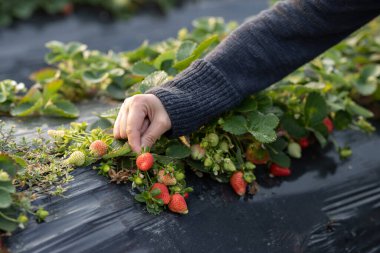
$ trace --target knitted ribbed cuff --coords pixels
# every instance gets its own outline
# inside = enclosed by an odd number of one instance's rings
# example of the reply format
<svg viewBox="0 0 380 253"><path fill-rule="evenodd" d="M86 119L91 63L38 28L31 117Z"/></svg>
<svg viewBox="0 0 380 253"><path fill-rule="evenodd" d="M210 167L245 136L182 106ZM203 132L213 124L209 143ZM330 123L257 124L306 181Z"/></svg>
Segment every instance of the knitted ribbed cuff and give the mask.
<svg viewBox="0 0 380 253"><path fill-rule="evenodd" d="M172 80L160 87L156 87L147 91L147 93L156 95L162 102L170 117L172 128L168 134L173 137L176 137L189 134L194 131L207 122L239 103L243 97L238 92L235 87L228 83L226 79L217 68L210 63L203 60L197 60L189 67L178 75Z"/></svg>

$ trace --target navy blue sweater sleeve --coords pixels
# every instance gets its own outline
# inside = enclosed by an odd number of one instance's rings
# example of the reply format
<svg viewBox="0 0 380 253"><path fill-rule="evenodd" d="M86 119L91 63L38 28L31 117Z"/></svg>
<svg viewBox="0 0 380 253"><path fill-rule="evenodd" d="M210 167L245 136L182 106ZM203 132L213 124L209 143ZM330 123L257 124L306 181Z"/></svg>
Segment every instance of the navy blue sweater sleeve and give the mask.
<svg viewBox="0 0 380 253"><path fill-rule="evenodd" d="M278 81L299 67L325 51L380 14L380 0L290 0L280 2L268 10L262 12L255 18L243 24L203 59L195 61L191 66L164 85L153 89L147 92L157 96L162 102L167 111L172 122L171 135L176 136L188 134L221 113L240 103L245 96L261 90Z"/></svg>

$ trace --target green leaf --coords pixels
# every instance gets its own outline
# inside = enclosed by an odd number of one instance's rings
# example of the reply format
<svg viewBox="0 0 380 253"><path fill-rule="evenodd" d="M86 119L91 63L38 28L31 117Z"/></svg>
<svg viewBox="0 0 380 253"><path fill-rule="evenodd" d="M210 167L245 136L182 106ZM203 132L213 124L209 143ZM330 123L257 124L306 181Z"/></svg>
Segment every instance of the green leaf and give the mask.
<svg viewBox="0 0 380 253"><path fill-rule="evenodd" d="M164 52L161 54L155 59L153 64L156 69L162 69L162 63L168 60L173 60L174 62L175 56L175 51L174 50L171 50Z"/></svg>
<svg viewBox="0 0 380 253"><path fill-rule="evenodd" d="M311 128L308 128L308 131L309 129L312 133L313 131L313 133L320 144L322 148L326 146L327 144L327 140L321 132Z"/></svg>
<svg viewBox="0 0 380 253"><path fill-rule="evenodd" d="M52 82L56 80L60 77L60 70L52 68L45 68L35 72L30 76L31 80L35 81L36 82L41 83L43 84Z"/></svg>
<svg viewBox="0 0 380 253"><path fill-rule="evenodd" d="M275 163L282 167L290 167L291 163L291 160L284 152L276 150L269 149L270 160L274 163Z"/></svg>
<svg viewBox="0 0 380 253"><path fill-rule="evenodd" d="M136 195L135 196L135 200L139 202L144 203L146 202L145 198L141 195L143 194L138 194Z"/></svg>
<svg viewBox="0 0 380 253"><path fill-rule="evenodd" d="M346 101L346 108L348 112L354 115L363 116L361 117L368 118L373 117L373 113L372 112L357 104L353 101L352 100L347 98Z"/></svg>
<svg viewBox="0 0 380 253"><path fill-rule="evenodd" d="M12 232L18 228L18 223L14 222L11 221L4 218L0 216L0 230L6 231L8 232Z"/></svg>
<svg viewBox="0 0 380 253"><path fill-rule="evenodd" d="M306 136L307 134L307 133L306 129L299 124L292 116L288 115L286 115L281 121L283 128L293 137L297 139L299 139Z"/></svg>
<svg viewBox="0 0 380 253"><path fill-rule="evenodd" d="M46 100L48 99L56 93L57 93L60 88L61 88L63 84L63 80L59 79L48 83L45 86L44 84L43 95L44 99Z"/></svg>
<svg viewBox="0 0 380 253"><path fill-rule="evenodd" d="M12 199L10 193L3 190L0 190L0 208L7 208L11 205L12 201Z"/></svg>
<svg viewBox="0 0 380 253"><path fill-rule="evenodd" d="M306 125L311 126L313 126L323 121L323 120L327 115L328 114L326 102L322 96L318 93L314 92L311 92L307 98L304 110Z"/></svg>
<svg viewBox="0 0 380 253"><path fill-rule="evenodd" d="M2 153L4 154L0 154L0 169L8 173L11 178L14 178L17 172L20 168L20 166L10 155L6 154Z"/></svg>
<svg viewBox="0 0 380 253"><path fill-rule="evenodd" d="M10 113L11 113L12 116L17 116L21 117L34 115L39 113L39 111L43 105L43 100L42 98L35 102L25 102L17 105L13 108L12 108Z"/></svg>
<svg viewBox="0 0 380 253"><path fill-rule="evenodd" d="M108 72L104 71L100 71L88 70L86 71L84 71L82 75L82 79L86 82L93 84L101 83L102 82L107 79L109 75Z"/></svg>
<svg viewBox="0 0 380 253"><path fill-rule="evenodd" d="M171 144L171 145L167 147L166 152L166 156L171 157L178 159L182 159L187 157L190 155L191 151L188 147L182 144L176 143L175 144Z"/></svg>
<svg viewBox="0 0 380 253"><path fill-rule="evenodd" d="M111 159L117 157L121 157L126 155L131 152L131 149L127 142L121 148L115 149L103 156L102 158L108 160L106 159Z"/></svg>
<svg viewBox="0 0 380 253"><path fill-rule="evenodd" d="M334 120L334 127L338 130L343 130L345 129L351 124L352 120L352 116L348 112L341 110L337 112L336 112Z"/></svg>
<svg viewBox="0 0 380 253"><path fill-rule="evenodd" d="M154 197L160 194L161 192L161 190L157 188L153 189L150 193L152 194L150 195Z"/></svg>
<svg viewBox="0 0 380 253"><path fill-rule="evenodd" d="M265 115L259 112L252 112L247 115L248 125L248 130L252 135L255 139L262 143L270 143L275 141L277 137L275 130L274 130L277 126L279 122L279 120L277 116L273 114L269 114Z"/></svg>
<svg viewBox="0 0 380 253"><path fill-rule="evenodd" d="M125 89L120 87L115 83L112 83L108 85L106 89L107 94L111 97L118 100L122 100L126 98Z"/></svg>
<svg viewBox="0 0 380 253"><path fill-rule="evenodd" d="M244 100L243 101L235 110L239 112L247 112L256 111L258 108L258 104L255 97L254 96L250 96Z"/></svg>
<svg viewBox="0 0 380 253"><path fill-rule="evenodd" d="M189 57L181 61L177 62L173 67L179 70L182 70L188 67L192 62L200 57L204 51L206 51L212 44L216 43L219 39L218 35L214 35L206 39L200 43Z"/></svg>
<svg viewBox="0 0 380 253"><path fill-rule="evenodd" d="M14 185L13 185L11 181L0 181L0 190L2 190L9 193L15 193L16 190Z"/></svg>
<svg viewBox="0 0 380 253"><path fill-rule="evenodd" d="M88 130L90 131L97 128L100 128L104 130L105 129L111 128L113 125L108 119L104 118L101 118L97 120L90 125L89 124Z"/></svg>
<svg viewBox="0 0 380 253"><path fill-rule="evenodd" d="M61 117L70 118L75 118L79 116L79 111L76 106L69 101L67 100L59 99L61 100L47 102L48 103L43 110L44 115Z"/></svg>
<svg viewBox="0 0 380 253"><path fill-rule="evenodd" d="M143 77L147 76L157 70L156 69L153 65L152 65L148 63L143 61L140 61L136 63L132 66L131 72L136 75L145 76Z"/></svg>
<svg viewBox="0 0 380 253"><path fill-rule="evenodd" d="M131 95L135 93L144 93L151 88L157 86L159 86L168 81L168 77L166 73L163 71L156 71L148 76L138 85L128 90L128 95Z"/></svg>
<svg viewBox="0 0 380 253"><path fill-rule="evenodd" d="M227 117L224 121L223 126L223 130L232 134L237 135L241 135L247 133L247 122L245 118L243 116L239 115L234 115Z"/></svg>
<svg viewBox="0 0 380 253"><path fill-rule="evenodd" d="M178 50L176 56L177 61L181 61L187 58L192 54L195 49L197 45L197 44L191 41L183 41Z"/></svg>

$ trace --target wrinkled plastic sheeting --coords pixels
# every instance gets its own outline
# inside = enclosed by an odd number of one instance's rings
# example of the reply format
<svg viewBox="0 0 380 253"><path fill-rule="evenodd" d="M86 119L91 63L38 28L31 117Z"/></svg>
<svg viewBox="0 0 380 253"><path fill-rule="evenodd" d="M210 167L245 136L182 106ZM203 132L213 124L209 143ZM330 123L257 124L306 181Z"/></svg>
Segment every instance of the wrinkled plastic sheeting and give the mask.
<svg viewBox="0 0 380 253"><path fill-rule="evenodd" d="M349 131L334 134L337 141L342 144L348 143L353 148L353 156L344 162L340 160L332 145L322 150L317 146L312 147L304 152L304 158L293 162L291 177L282 179L268 177L265 167L257 168L260 190L255 196L242 198L235 195L229 185L217 183L208 177L198 178L191 172L187 172L188 183L195 189L188 199L189 214L183 216L167 212L157 216L151 215L144 210L144 205L137 203L134 199L130 184L122 185L111 184L108 179L98 175L91 167L76 169L73 173L75 180L68 184L69 188L64 197L45 197L35 202L36 205L43 205L51 214L44 223L38 224L32 220L26 229L16 232L7 242L11 251L20 253L33 252L162 252L169 250L173 252L329 252L380 252L380 158L378 148L380 144L380 131L372 135Z"/></svg>
<svg viewBox="0 0 380 253"><path fill-rule="evenodd" d="M45 197L36 201L34 205L42 205L51 213L45 223L37 224L33 219L26 229L18 231L6 241L12 252L23 253L86 252L163 252L169 250L173 252L258 252L262 253L311 252L331 253L340 252L380 252L380 158L379 153L380 131L371 136L355 132L343 132L334 134L340 144L349 144L353 150L353 155L348 161L340 161L332 146L321 150L317 147L308 148L301 160L294 161L292 168L293 175L285 179L269 178L263 166L257 169L260 189L256 196L241 198L235 195L229 185L219 184L208 177L198 178L191 172L187 172L188 183L196 190L188 197L189 214L184 216L166 212L158 216L148 214L142 205L134 201L131 185L120 185L112 184L90 167L76 169L73 173L75 180L70 183L64 197ZM52 39L67 41L75 40L90 44L91 48L105 50L111 47L117 51L135 48L145 39L157 41L174 35L181 26L189 26L192 19L201 16L223 16L228 20L234 19L240 21L263 8L266 1L232 0L205 1L185 6L181 10L171 11L167 17L157 17L146 15L135 17L128 22L96 23L87 16L76 15L64 20L36 19L31 23L22 23L8 29L0 29L0 43L1 49L0 78L26 79L29 74L43 65L43 43ZM34 128L42 126L44 130L66 124L70 120L41 118L23 119L5 118L8 124L17 124L19 136L31 137L34 133ZM81 120L92 121L96 119L91 112L100 111L113 106L95 102L80 103Z"/></svg>

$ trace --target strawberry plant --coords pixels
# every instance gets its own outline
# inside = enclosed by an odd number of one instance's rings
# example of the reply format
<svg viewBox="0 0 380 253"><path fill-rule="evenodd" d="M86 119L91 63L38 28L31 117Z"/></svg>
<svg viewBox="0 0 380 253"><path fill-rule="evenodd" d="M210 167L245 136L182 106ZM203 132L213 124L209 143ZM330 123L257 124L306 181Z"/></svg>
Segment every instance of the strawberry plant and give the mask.
<svg viewBox="0 0 380 253"><path fill-rule="evenodd" d="M374 90L373 84L378 81L377 71L378 61L375 50L353 50L353 39L358 47L367 40L376 48L378 41L367 34L370 28L365 28L347 40L296 71L280 82L259 93L247 97L241 104L201 127L191 135L174 140L162 136L151 149L138 154L132 153L127 142L113 139L111 130L119 108L99 114L99 120L90 124L84 122L48 131L51 141L40 136L31 142L24 140L17 142L7 135L0 141L0 152L23 164L24 170L18 170L12 181L17 192L28 195L28 201L47 193L62 195L66 183L72 179L69 173L76 167L92 165L96 171L116 183L131 183L136 200L146 205L147 211L157 214L166 209L182 214L188 213L188 197L192 189L187 186L185 169L189 168L199 175L207 174L218 182L229 183L234 191L240 196L257 191L255 172L262 169L274 177L291 176L291 160L303 157L303 150L317 143L323 148L330 140L335 144L332 135L335 130L351 129L371 132L375 129L367 120L374 115L359 103L357 92L375 97L375 93L365 92ZM226 24L219 18L203 18L193 22L194 30L181 29L176 38L152 44L145 42L135 50L119 53L109 52L105 54L95 50L88 50L86 45L76 42L66 43L50 42L46 45L50 50L45 59L52 66L34 73L30 77L36 84L24 95L20 95L22 86L8 80L0 83L0 104L3 112L16 116L47 115L74 117L79 114L71 102L93 97L108 96L118 100L134 94L143 93L150 88L162 84L183 70L195 60L205 55L237 26L234 22ZM347 146L336 147L342 159L349 157L352 152ZM39 208L34 214L43 219L48 214ZM341 60L343 56L354 59L355 64ZM354 85L358 77L366 88ZM13 212L12 217L23 214L22 210ZM0 172L0 181L2 176L7 180L6 174ZM25 216L19 219L25 223Z"/></svg>
<svg viewBox="0 0 380 253"><path fill-rule="evenodd" d="M121 0L106 1L96 0L56 0L52 1L44 0L22 0L14 1L0 0L0 26L6 26L12 23L13 19L26 19L33 15L36 12L41 10L49 14L57 14L70 15L74 10L75 6L92 6L99 7L107 11L112 15L118 18L128 18L133 15L133 13L145 8L155 7L162 11L166 11L179 1L173 0L138 0L125 1Z"/></svg>

